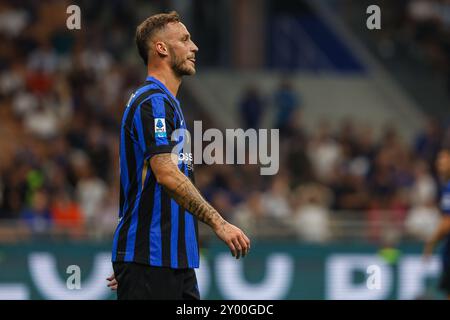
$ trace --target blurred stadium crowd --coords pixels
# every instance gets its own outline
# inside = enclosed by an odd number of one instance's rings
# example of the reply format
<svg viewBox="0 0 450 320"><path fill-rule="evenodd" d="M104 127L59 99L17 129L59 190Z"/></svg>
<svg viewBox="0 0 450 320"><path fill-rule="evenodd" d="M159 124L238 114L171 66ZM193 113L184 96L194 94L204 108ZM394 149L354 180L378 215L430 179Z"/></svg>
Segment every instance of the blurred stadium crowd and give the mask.
<svg viewBox="0 0 450 320"><path fill-rule="evenodd" d="M446 0L420 0L392 1L387 0L378 2L383 8L383 26L382 30L378 35L377 45L380 55L387 58L399 57L410 60L419 65L425 65L430 67L437 73L443 74L447 81L447 90L450 95L450 1Z"/></svg>
<svg viewBox="0 0 450 320"><path fill-rule="evenodd" d="M115 10L121 16L110 16L107 9L96 15L95 5L83 12L83 29L89 31L69 32L65 26L66 16L56 13L65 11L65 2L51 1L42 4L32 1L18 1L13 4L0 4L0 42L9 44L0 47L0 220L0 241L7 241L48 235L50 229L54 235L66 235L75 239L110 236L116 225L119 201L118 136L122 111L132 89L142 82L144 74L133 45L134 26L138 15L122 1L111 2L110 11L113 5L124 6ZM210 202L227 218L244 227L251 236L256 236L266 225L285 235L292 235L308 241L322 242L334 238L332 222L336 217L348 215L365 221L369 226L368 238L375 241L382 239L379 221L388 221L392 227L392 237L405 234L423 240L433 231L439 216L437 207L438 185L433 165L437 151L442 145L450 142L450 127L444 122L431 119L412 144L402 140L393 123L387 125L381 136L376 136L372 128L354 123L349 117L338 128L331 126L325 118L312 133L303 129L301 92L292 91L288 81L282 81L270 99L277 97L277 117L273 127L281 130L281 161L279 174L272 177L260 176L256 165L232 165L196 166L196 183ZM247 128L258 128L265 111L265 100L255 88L243 92L240 104L242 125ZM416 34L424 34L430 28L441 28L448 41L448 28L437 19L416 18ZM440 51L447 60L442 60L434 42L426 42L427 52L448 67L448 43L439 42Z"/></svg>

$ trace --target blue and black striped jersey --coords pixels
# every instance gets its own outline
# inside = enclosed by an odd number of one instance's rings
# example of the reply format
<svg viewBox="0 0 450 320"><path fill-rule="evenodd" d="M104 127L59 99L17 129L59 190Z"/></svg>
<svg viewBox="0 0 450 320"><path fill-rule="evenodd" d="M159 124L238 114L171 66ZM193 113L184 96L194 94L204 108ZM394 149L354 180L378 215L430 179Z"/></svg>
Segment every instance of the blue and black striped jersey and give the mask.
<svg viewBox="0 0 450 320"><path fill-rule="evenodd" d="M177 129L187 129L183 114L178 101L161 82L153 77L147 77L145 84L133 93L126 107L122 120L120 136L120 200L119 223L114 235L112 254L112 261L134 262L157 266L176 268L199 268L198 229L198 223L195 217L175 202L156 180L149 163L151 157L157 154L175 152L181 155L183 151L179 146L183 144L183 133L172 142L172 133ZM179 156L178 165L181 171L193 181L193 164Z"/></svg>

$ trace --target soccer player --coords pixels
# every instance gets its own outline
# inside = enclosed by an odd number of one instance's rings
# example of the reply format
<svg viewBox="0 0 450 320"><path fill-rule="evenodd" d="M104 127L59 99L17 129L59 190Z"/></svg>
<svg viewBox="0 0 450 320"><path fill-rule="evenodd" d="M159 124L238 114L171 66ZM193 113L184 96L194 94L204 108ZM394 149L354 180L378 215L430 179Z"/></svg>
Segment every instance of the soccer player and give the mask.
<svg viewBox="0 0 450 320"><path fill-rule="evenodd" d="M439 153L436 162L436 167L443 186L440 198L440 205L442 213L442 217L439 226L434 234L426 244L424 250L424 255L426 259L432 254L434 248L440 240L445 240L442 256L442 274L440 284L440 288L445 291L449 300L450 300L450 148L444 148Z"/></svg>
<svg viewBox="0 0 450 320"><path fill-rule="evenodd" d="M183 139L183 135L173 141L172 133L177 129L187 129L180 103L176 97L183 76L195 75L195 56L198 49L192 40L189 33L176 12L150 16L136 28L136 42L139 53L147 67L146 82L131 95L123 115L120 137L120 202L119 223L114 235L112 257L114 273L108 280L112 289L117 288L118 299L200 299L194 268L199 268L199 257L197 219L209 225L220 239L224 241L237 259L246 255L250 248L250 240L240 229L224 220L221 216L202 196L193 183L193 169L191 159L175 147Z"/></svg>

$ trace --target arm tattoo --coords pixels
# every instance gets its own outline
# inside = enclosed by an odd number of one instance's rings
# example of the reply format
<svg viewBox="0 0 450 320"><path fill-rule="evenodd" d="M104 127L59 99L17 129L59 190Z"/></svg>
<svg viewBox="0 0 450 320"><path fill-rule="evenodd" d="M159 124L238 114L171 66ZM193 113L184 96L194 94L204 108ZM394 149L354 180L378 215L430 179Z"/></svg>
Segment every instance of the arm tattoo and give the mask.
<svg viewBox="0 0 450 320"><path fill-rule="evenodd" d="M192 183L178 168L173 161L170 154L161 154L153 156L153 166L160 168L165 167L169 174L173 179L173 183L169 185L164 186L164 188L173 199L180 205L197 217L201 221L213 227L221 227L223 228L226 222L221 216L202 196L196 187Z"/></svg>

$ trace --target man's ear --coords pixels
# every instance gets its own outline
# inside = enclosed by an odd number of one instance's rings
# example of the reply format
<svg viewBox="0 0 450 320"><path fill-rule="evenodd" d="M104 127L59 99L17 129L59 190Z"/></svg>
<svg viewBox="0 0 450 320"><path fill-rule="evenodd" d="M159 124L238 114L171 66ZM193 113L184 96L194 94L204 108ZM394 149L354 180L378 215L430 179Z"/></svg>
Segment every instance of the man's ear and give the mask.
<svg viewBox="0 0 450 320"><path fill-rule="evenodd" d="M168 49L165 43L160 41L159 41L155 43L156 51L159 55L166 56L168 55Z"/></svg>

